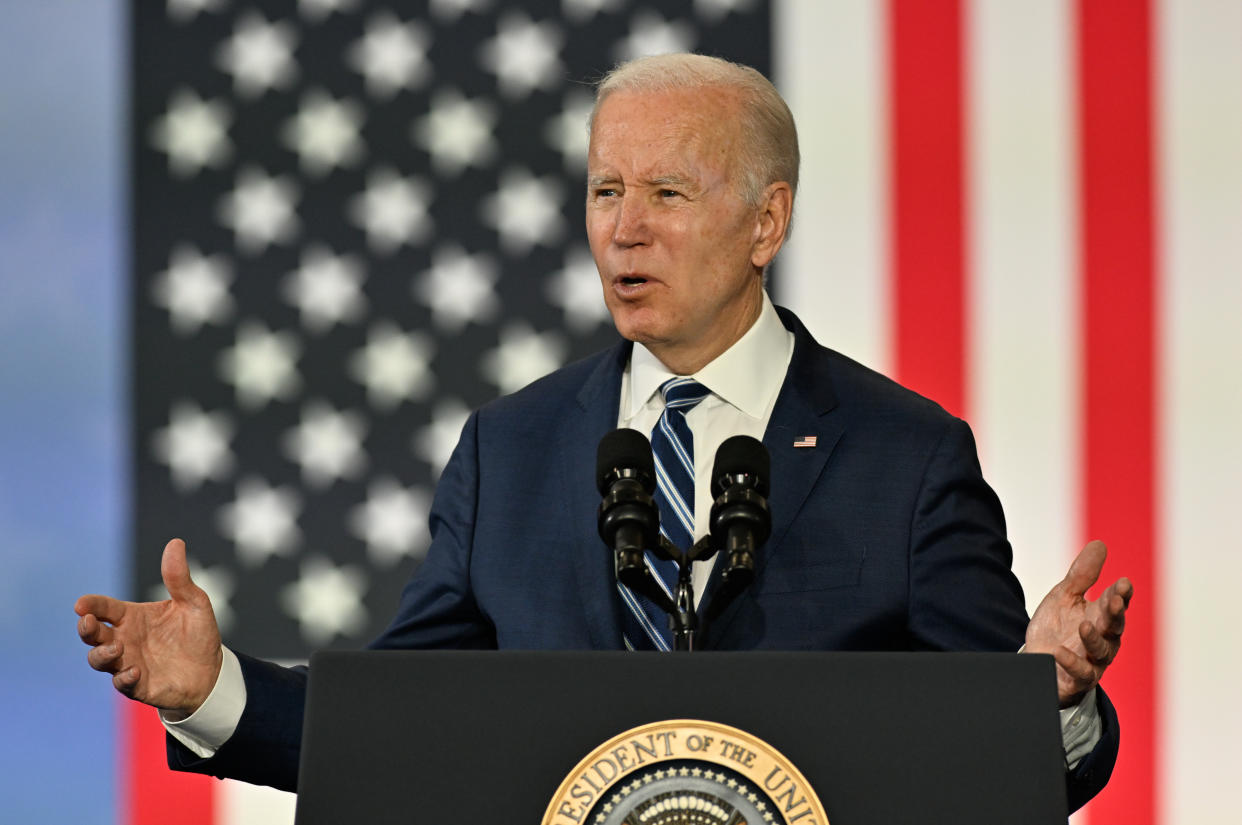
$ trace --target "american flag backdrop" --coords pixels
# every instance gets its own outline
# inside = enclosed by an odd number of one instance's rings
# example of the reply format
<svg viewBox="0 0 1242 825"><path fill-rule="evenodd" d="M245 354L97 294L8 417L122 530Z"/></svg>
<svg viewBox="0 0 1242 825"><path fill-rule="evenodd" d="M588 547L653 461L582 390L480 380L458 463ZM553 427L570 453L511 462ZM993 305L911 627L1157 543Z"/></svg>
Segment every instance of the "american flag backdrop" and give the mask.
<svg viewBox="0 0 1242 825"><path fill-rule="evenodd" d="M890 374L973 423L985 471L1005 502L1019 575L1033 606L1088 537L1106 539L1112 551L1106 575L1129 574L1138 588L1122 655L1104 682L1122 714L1122 754L1111 785L1078 819L1090 823L1202 823L1231 821L1230 780L1242 729L1226 607L1239 523L1232 501L1242 464L1242 333L1242 5L1234 0L770 0L390 0L173 0L131 3L132 76L134 597L160 597L158 554L169 536L187 539L195 579L210 592L228 644L259 656L298 661L320 646L358 647L381 630L426 545L426 513L434 485L468 410L614 340L581 226L588 84L626 56L689 49L748 63L773 76L798 118L804 161L793 238L773 273L774 298L796 309L821 341ZM151 710L124 703L122 819L125 824L291 822L292 796L165 770L162 733Z"/></svg>

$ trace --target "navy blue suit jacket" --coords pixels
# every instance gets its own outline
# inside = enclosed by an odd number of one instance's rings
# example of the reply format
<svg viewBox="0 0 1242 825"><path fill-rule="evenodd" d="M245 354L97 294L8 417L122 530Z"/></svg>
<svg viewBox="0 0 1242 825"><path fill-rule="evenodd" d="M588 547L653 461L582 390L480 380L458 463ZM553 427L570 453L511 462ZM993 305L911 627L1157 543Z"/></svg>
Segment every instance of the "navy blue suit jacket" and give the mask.
<svg viewBox="0 0 1242 825"><path fill-rule="evenodd" d="M772 535L762 549L754 584L704 632L703 647L720 649L899 650L1017 651L1028 623L1021 588L1010 570L1011 554L999 501L981 476L970 428L937 405L835 352L819 346L792 313L781 310L782 321L795 333L794 355L763 441L771 456ZM625 342L483 407L471 416L438 485L430 521L433 539L427 558L407 586L395 618L374 648L620 649L621 611L610 554L596 530L595 450L601 438L616 426L621 376L631 349ZM237 732L212 760L198 760L170 739L170 763L175 767L294 788L306 674L242 657L249 701ZM1107 699L1101 698L1106 736L1068 778L1072 809L1103 787L1116 756L1117 723ZM815 448L793 447L804 436L816 436ZM708 605L717 582L714 575L701 602Z"/></svg>

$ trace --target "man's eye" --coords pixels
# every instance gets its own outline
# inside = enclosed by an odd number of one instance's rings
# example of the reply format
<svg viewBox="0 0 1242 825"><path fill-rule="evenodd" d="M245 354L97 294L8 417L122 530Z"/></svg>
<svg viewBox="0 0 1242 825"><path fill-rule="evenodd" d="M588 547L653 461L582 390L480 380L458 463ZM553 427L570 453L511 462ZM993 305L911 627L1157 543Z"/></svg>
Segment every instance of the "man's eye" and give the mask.
<svg viewBox="0 0 1242 825"><path fill-rule="evenodd" d="M613 188L600 188L595 191L595 198L610 198L617 195L617 190Z"/></svg>
<svg viewBox="0 0 1242 825"><path fill-rule="evenodd" d="M677 197L681 194L678 191L670 189L661 189L660 192L660 197L666 199Z"/></svg>

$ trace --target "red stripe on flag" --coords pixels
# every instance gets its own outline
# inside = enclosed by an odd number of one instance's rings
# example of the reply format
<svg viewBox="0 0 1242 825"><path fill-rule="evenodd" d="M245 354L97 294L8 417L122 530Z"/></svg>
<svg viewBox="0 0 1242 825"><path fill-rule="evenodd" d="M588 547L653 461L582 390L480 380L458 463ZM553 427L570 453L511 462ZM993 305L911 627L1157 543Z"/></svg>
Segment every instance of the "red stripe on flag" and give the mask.
<svg viewBox="0 0 1242 825"><path fill-rule="evenodd" d="M1105 539L1111 554L1105 574L1109 580L1123 573L1135 581L1137 596L1128 615L1124 647L1103 682L1118 708L1122 727L1122 749L1109 788L1090 807L1092 822L1151 825L1157 809L1155 773L1155 587L1154 540L1156 527L1154 417L1155 280L1153 171L1151 11L1147 3L1130 0L1077 0L1079 96L1082 297L1083 369L1084 526L1089 537Z"/></svg>
<svg viewBox="0 0 1242 825"><path fill-rule="evenodd" d="M959 0L890 0L888 15L891 155L892 292L894 304L894 371L898 381L935 400L957 416L965 413L966 290L965 285L963 122L963 87L962 15Z"/></svg>
<svg viewBox="0 0 1242 825"><path fill-rule="evenodd" d="M154 709L136 702L122 699L122 804L121 821L124 825L166 825L172 821L182 825L213 825L212 793L218 782L210 777L171 771L166 764L165 733Z"/></svg>

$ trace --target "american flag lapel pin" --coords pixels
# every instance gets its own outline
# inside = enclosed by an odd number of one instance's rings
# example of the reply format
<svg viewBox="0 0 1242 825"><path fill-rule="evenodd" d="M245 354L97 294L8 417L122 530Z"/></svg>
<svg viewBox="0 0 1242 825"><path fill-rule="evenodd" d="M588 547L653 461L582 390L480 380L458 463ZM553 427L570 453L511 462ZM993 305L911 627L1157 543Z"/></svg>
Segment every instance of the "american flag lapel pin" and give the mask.
<svg viewBox="0 0 1242 825"><path fill-rule="evenodd" d="M796 448L814 448L817 443L817 436L813 435L806 435L794 441L793 446Z"/></svg>

